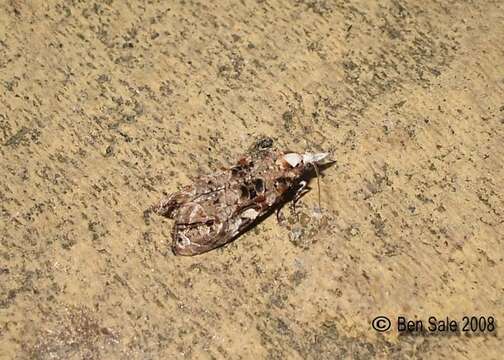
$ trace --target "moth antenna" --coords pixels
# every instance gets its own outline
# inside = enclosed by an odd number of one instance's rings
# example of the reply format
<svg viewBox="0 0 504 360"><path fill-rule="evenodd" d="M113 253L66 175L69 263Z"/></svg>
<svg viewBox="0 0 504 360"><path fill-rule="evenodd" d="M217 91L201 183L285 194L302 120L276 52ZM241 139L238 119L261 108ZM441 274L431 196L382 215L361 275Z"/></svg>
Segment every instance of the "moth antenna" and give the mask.
<svg viewBox="0 0 504 360"><path fill-rule="evenodd" d="M321 211L321 200L320 183L320 179L319 181L320 174L316 163L315 162L313 163L316 174L317 179L318 195L319 210Z"/></svg>

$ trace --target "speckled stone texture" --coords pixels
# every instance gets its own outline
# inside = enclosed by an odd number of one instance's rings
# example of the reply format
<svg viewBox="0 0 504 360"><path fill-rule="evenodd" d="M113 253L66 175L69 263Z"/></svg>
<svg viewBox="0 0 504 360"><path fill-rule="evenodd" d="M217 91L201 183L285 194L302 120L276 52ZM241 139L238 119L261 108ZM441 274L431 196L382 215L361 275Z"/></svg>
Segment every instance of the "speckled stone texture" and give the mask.
<svg viewBox="0 0 504 360"><path fill-rule="evenodd" d="M371 320L380 314L426 320L430 315L459 319L465 315L491 315L504 323L504 194L504 5L502 1L294 1L40 1L4 0L0 2L0 358L38 359L327 359L424 358L497 359L502 352L502 328L492 334L436 336L398 334L395 329L380 334L371 328ZM280 226L273 215L228 246L195 258L174 257L169 248L172 222L144 211L163 196L190 182L192 177L229 165L257 136L271 136L281 148L299 151L329 151L336 162L321 178L323 214L318 216L316 190L301 199L298 219L285 210L287 225Z"/></svg>

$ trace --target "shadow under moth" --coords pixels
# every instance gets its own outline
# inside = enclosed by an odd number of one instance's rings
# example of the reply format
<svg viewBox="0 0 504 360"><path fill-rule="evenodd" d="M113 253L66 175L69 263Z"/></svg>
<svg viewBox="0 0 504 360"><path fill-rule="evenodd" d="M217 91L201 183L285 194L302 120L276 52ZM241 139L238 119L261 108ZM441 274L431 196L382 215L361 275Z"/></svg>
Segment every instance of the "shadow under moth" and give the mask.
<svg viewBox="0 0 504 360"><path fill-rule="evenodd" d="M273 140L266 138L258 141L249 149L248 153L241 157L235 165L230 168L208 175L199 177L191 184L163 198L153 209L155 213L175 220L172 232L172 249L174 254L190 256L204 253L224 245L232 241L290 200L296 201L306 189L306 182L313 174L314 169L318 176L317 164L327 157L328 153L305 153L283 152L273 147Z"/></svg>

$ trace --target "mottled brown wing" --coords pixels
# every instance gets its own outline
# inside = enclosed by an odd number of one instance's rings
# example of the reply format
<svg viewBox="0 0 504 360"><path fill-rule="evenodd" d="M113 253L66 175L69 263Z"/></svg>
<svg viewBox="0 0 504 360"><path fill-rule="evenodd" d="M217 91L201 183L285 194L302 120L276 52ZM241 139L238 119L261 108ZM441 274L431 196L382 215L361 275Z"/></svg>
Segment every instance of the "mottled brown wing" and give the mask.
<svg viewBox="0 0 504 360"><path fill-rule="evenodd" d="M303 172L303 166L291 166L282 157L283 153L274 149L257 149L253 154L245 155L230 169L206 176L202 176L196 179L193 184L163 199L157 207L157 213L175 219L172 235L173 240L172 247L174 253L178 255L193 255L200 254L221 246L231 241L249 229L251 225L284 199L284 196Z"/></svg>

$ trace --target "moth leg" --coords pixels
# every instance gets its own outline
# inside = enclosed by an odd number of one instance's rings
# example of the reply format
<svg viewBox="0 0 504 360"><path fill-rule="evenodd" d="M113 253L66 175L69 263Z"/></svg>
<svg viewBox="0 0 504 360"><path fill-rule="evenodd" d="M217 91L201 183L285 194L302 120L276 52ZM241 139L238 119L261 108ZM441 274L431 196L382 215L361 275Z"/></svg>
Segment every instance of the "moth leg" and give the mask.
<svg viewBox="0 0 504 360"><path fill-rule="evenodd" d="M308 192L307 186L307 182L303 180L299 183L299 187L296 192L294 199L295 203L296 202L303 196Z"/></svg>
<svg viewBox="0 0 504 360"><path fill-rule="evenodd" d="M299 187L296 192L294 196L293 202L294 206L305 194L309 192L309 190L307 187L307 183L306 181L302 181L299 183Z"/></svg>
<svg viewBox="0 0 504 360"><path fill-rule="evenodd" d="M278 207L276 211L276 215L277 221L280 226L285 226L285 217L281 211L284 208L282 207Z"/></svg>
<svg viewBox="0 0 504 360"><path fill-rule="evenodd" d="M302 180L299 184L299 188L297 190L291 203L291 211L296 217L299 221L299 215L296 211L296 205L300 198L306 194L309 190L307 187L307 182Z"/></svg>
<svg viewBox="0 0 504 360"><path fill-rule="evenodd" d="M294 217L295 215L296 220L299 221L299 215L296 210L296 204L294 199L290 204L290 212Z"/></svg>

